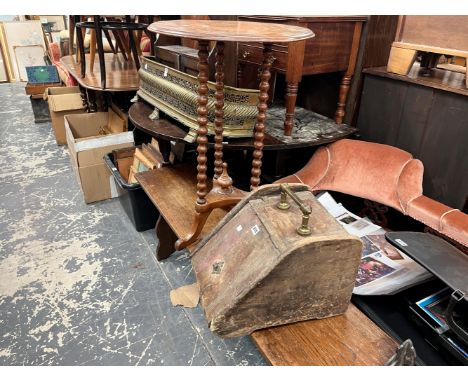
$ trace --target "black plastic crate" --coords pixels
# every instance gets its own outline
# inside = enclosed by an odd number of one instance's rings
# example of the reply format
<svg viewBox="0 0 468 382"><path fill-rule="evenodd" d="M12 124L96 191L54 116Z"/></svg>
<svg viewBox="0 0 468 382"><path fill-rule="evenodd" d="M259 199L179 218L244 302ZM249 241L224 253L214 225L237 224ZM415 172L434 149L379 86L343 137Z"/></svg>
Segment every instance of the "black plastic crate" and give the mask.
<svg viewBox="0 0 468 382"><path fill-rule="evenodd" d="M138 232L144 231L149 229L153 229L159 216L159 212L141 187L138 183L130 184L125 181L119 172L114 162L112 154L111 153L104 156L104 161L112 173L116 184L121 204L126 213Z"/></svg>

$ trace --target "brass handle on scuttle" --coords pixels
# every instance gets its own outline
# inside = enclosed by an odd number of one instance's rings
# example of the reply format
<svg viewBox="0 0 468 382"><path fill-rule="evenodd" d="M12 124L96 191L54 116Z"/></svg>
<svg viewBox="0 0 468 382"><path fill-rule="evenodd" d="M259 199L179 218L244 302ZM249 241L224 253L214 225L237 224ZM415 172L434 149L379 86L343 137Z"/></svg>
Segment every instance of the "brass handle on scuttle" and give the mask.
<svg viewBox="0 0 468 382"><path fill-rule="evenodd" d="M297 228L297 233L302 236L307 236L311 234L311 231L309 227L309 218L312 211L310 206L303 203L296 194L292 191L287 183L284 183L280 185L281 194L280 201L277 205L278 208L282 210L287 210L291 207L287 200L288 194L292 200L298 205L302 213L302 221L301 226Z"/></svg>

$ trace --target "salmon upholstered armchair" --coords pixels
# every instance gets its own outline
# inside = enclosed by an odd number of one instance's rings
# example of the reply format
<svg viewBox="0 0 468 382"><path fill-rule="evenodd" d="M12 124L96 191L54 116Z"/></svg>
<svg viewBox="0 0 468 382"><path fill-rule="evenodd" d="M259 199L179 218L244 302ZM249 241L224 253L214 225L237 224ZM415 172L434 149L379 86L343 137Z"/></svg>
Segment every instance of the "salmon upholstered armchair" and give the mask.
<svg viewBox="0 0 468 382"><path fill-rule="evenodd" d="M314 191L326 190L339 192L374 201L391 207L421 222L444 235L468 247L468 215L456 209L451 208L422 194L423 166L421 161L413 158L411 154L395 147L375 143L344 139L318 149L306 165L296 173L279 180L276 182L305 183Z"/></svg>

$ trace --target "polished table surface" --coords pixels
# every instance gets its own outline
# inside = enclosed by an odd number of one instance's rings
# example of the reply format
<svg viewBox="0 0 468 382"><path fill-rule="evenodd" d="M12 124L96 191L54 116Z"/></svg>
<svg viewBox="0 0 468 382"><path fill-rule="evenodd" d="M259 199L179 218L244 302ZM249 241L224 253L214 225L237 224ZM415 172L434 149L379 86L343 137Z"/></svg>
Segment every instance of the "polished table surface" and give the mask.
<svg viewBox="0 0 468 382"><path fill-rule="evenodd" d="M253 340L265 358L274 366L375 366L384 365L394 354L399 344L375 324L351 302L345 314L317 320L312 320L258 330L251 334Z"/></svg>
<svg viewBox="0 0 468 382"><path fill-rule="evenodd" d="M147 29L152 32L179 37L183 37L200 40L226 41L245 42L261 42L265 43L276 42L291 42L308 39L314 37L314 33L309 29L301 27L281 24L272 24L253 22L205 20L172 20L170 21L161 21L151 24Z"/></svg>
<svg viewBox="0 0 468 382"><path fill-rule="evenodd" d="M135 65L132 60L126 61L119 55L111 53L105 53L106 77L106 87L105 91L135 91L139 89L139 76ZM95 62L94 69L92 72L87 68L85 77L81 78L81 71L80 64L73 55L61 57L61 62L72 76L74 77L81 86L87 89L102 91L99 65L99 61ZM89 62L89 56L87 53L86 62Z"/></svg>

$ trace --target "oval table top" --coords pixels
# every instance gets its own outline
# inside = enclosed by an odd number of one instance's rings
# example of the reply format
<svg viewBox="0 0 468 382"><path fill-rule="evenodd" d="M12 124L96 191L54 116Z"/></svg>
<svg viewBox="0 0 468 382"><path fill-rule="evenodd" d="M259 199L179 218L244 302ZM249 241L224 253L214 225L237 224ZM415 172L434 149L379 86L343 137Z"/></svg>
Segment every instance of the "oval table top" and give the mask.
<svg viewBox="0 0 468 382"><path fill-rule="evenodd" d="M172 20L168 21L161 21L153 23L148 27L149 31L160 34L201 40L220 41L251 42L264 42L268 43L279 42L291 42L308 39L316 36L310 29L301 27L281 24L243 21L199 20Z"/></svg>

